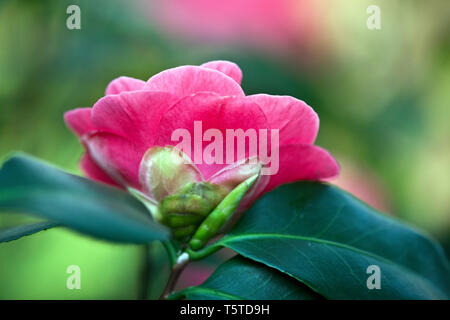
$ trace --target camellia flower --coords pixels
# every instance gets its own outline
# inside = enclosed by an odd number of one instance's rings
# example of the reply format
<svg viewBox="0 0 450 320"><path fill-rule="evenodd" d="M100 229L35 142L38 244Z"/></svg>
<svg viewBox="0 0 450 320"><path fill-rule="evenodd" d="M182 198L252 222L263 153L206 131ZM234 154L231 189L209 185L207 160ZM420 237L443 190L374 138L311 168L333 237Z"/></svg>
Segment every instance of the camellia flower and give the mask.
<svg viewBox="0 0 450 320"><path fill-rule="evenodd" d="M180 238L192 235L196 228L224 197L245 181L251 181L244 189L246 194L237 211L241 212L253 203L258 197L282 184L302 180L328 180L338 175L339 169L337 162L327 151L313 144L318 131L319 121L317 114L304 102L288 96L275 96L264 94L246 96L240 85L242 74L237 64L225 61L214 61L198 66L183 66L167 70L153 76L147 82L127 77L121 77L112 81L106 89L106 95L89 108L74 109L65 114L66 123L80 139L86 150L81 162L82 170L92 179L125 189L138 191L141 195L160 206L156 218L176 229L175 235ZM230 144L230 132L243 133L244 142L242 151L236 144ZM251 133L260 134L257 146L252 146ZM183 141L180 147L180 133L195 138ZM260 156L263 149L270 150L270 154ZM184 219L179 220L179 213L185 213ZM203 158L209 153L210 159ZM200 124L202 132L198 132Z"/></svg>

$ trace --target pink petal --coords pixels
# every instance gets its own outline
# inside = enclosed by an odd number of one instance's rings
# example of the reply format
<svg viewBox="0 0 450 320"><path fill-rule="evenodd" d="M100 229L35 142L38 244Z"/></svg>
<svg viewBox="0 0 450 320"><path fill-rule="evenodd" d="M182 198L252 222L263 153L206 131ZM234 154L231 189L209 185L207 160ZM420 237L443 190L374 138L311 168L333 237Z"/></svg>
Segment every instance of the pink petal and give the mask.
<svg viewBox="0 0 450 320"><path fill-rule="evenodd" d="M182 66L163 71L155 75L148 80L144 88L144 90L168 92L180 98L192 94L200 92L213 92L223 96L233 95L240 96L244 96L244 93L238 83L228 76L221 72L213 69L196 66Z"/></svg>
<svg viewBox="0 0 450 320"><path fill-rule="evenodd" d="M289 144L311 144L315 142L319 127L319 119L315 111L304 102L289 96L274 96L265 94L249 95L245 98L258 104L264 112L269 122L270 127L274 129L279 129L280 141L280 145Z"/></svg>
<svg viewBox="0 0 450 320"><path fill-rule="evenodd" d="M138 179L139 165L145 149L139 147L130 141L119 136L113 134L101 132L97 132L83 136L82 140L94 162L111 178L123 186L129 186L138 189L140 185Z"/></svg>
<svg viewBox="0 0 450 320"><path fill-rule="evenodd" d="M91 114L92 108L78 108L66 112L64 115L64 119L67 126L78 136L80 136L90 131L95 130L91 121Z"/></svg>
<svg viewBox="0 0 450 320"><path fill-rule="evenodd" d="M241 213L242 213L250 207L256 199L257 199L264 193L267 186L270 180L270 176L266 175L260 175L254 185L244 197L236 210L236 215L235 219L239 218Z"/></svg>
<svg viewBox="0 0 450 320"><path fill-rule="evenodd" d="M251 159L246 159L227 166L212 176L209 180L209 182L225 187L229 192L238 186L242 182L256 174L260 174L261 172L262 165L260 162L254 163L255 158ZM269 176L265 175L259 175L258 178L242 200L229 224L233 225L235 221L239 218L241 213L249 207L255 199L259 197L269 182Z"/></svg>
<svg viewBox="0 0 450 320"><path fill-rule="evenodd" d="M213 69L221 72L232 78L234 80L239 84L241 84L242 76L242 72L238 65L232 62L227 61L217 60L218 61L213 61L202 64L201 67L203 67Z"/></svg>
<svg viewBox="0 0 450 320"><path fill-rule="evenodd" d="M245 159L227 166L218 172L217 172L210 178L208 182L215 184L220 185L226 188L229 192L239 185L241 183L252 176L260 173L261 167L261 163L257 162L257 157L251 159Z"/></svg>
<svg viewBox="0 0 450 320"><path fill-rule="evenodd" d="M274 175L270 175L270 180L264 192L267 192L275 188L280 185L301 180L326 181L335 178L339 173L340 169L337 162L326 150L314 145L285 145L280 147L279 154L279 165L278 172Z"/></svg>
<svg viewBox="0 0 450 320"><path fill-rule="evenodd" d="M118 94L122 92L133 91L142 90L146 82L138 79L136 79L129 77L123 76L118 78L117 78L110 82L107 87L106 90L105 94L108 95L114 94Z"/></svg>
<svg viewBox="0 0 450 320"><path fill-rule="evenodd" d="M179 146L177 147L192 158L194 163L202 173L205 179L209 179L213 174L223 168L228 164L256 155L249 148L248 138L245 144L244 155L240 157L237 156L237 142L234 143L234 149L227 150L226 143L226 129L231 130L242 129L242 133L250 129L258 135L259 129L268 129L268 125L266 117L258 105L248 101L244 98L240 97L221 97L216 94L203 92L183 98L167 111L161 120L155 144L161 146L172 145L176 146L180 143L182 139L177 137L172 138L172 134L178 129L182 129L185 133L191 137L191 150L185 150ZM212 129L222 135L222 144L223 155L220 160L210 164L205 163L203 156L203 150L209 145L215 141L215 137L211 137L211 141L202 142L202 136L208 129ZM227 153L231 156L231 152L234 152L234 161L227 161L226 157ZM200 150L194 148L194 140L199 142ZM201 129L198 128L201 121Z"/></svg>
<svg viewBox="0 0 450 320"><path fill-rule="evenodd" d="M96 181L104 183L118 187L120 187L120 185L109 177L92 159L88 153L86 153L82 158L80 164L82 171L90 178Z"/></svg>
<svg viewBox="0 0 450 320"><path fill-rule="evenodd" d="M111 95L101 98L94 106L92 112L92 122L98 131L113 133L128 139L146 150L152 146L154 141L157 126L163 114L173 103L174 97L167 93L158 92L136 91L131 92L126 92L116 95Z"/></svg>

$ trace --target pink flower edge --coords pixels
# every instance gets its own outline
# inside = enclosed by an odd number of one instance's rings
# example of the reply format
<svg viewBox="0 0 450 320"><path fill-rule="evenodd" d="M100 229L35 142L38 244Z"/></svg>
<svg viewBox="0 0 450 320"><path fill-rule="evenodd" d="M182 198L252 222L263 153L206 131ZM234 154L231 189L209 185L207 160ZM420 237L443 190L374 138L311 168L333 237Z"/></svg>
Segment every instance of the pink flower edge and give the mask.
<svg viewBox="0 0 450 320"><path fill-rule="evenodd" d="M277 173L263 180L248 202L250 204L258 197L282 184L300 180L327 181L336 177L339 173L339 166L335 159L325 150L313 144L316 138L319 127L319 118L312 108L302 101L288 96L275 96L264 94L245 96L239 85L243 74L235 63L224 61L213 61L199 66L183 66L164 71L150 78L147 82L127 77L121 77L112 81L106 89L106 96L97 101L92 108L82 108L71 110L65 113L65 123L79 137L86 149L81 165L87 176L95 180L124 188L129 186L142 190L139 180L139 164L145 152L154 145L176 145L171 139L171 134L179 127L192 132L193 121L202 121L204 129L215 128L223 132L227 129L279 129L279 167ZM207 181L228 165L196 165ZM255 155L247 153L247 158Z"/></svg>

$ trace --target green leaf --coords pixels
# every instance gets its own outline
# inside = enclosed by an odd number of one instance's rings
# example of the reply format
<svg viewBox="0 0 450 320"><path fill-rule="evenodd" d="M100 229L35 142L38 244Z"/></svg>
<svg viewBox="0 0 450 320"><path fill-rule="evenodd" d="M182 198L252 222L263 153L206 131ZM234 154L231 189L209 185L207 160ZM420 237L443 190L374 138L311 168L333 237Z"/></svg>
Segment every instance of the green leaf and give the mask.
<svg viewBox="0 0 450 320"><path fill-rule="evenodd" d="M449 265L440 246L423 234L387 216L380 214L345 192L335 187L318 183L301 182L293 184L285 185L264 196L246 213L232 231L212 246L225 246L244 256L272 267L292 276L305 284L328 299L448 299L450 290ZM372 274L367 272L367 268L372 265L379 266L381 273L381 289L368 290L367 281Z"/></svg>
<svg viewBox="0 0 450 320"><path fill-rule="evenodd" d="M50 221L86 234L106 240L129 243L147 243L154 240L163 240L168 238L169 234L168 229L154 222L144 205L134 197L118 189L94 182L85 178L69 174L29 156L19 154L11 158L5 163L0 171L0 210L5 210L25 213L36 214Z"/></svg>
<svg viewBox="0 0 450 320"><path fill-rule="evenodd" d="M55 227L58 224L51 222L38 222L40 223L26 224L12 227L8 228L0 229L0 242L6 242L16 240L22 237Z"/></svg>
<svg viewBox="0 0 450 320"><path fill-rule="evenodd" d="M200 286L190 287L172 295L170 298L179 298L184 297L188 299L199 300L229 300L233 299L244 300L309 300L322 299L322 297L314 292L304 285L276 270L244 258L239 256L236 256L218 267L214 273Z"/></svg>

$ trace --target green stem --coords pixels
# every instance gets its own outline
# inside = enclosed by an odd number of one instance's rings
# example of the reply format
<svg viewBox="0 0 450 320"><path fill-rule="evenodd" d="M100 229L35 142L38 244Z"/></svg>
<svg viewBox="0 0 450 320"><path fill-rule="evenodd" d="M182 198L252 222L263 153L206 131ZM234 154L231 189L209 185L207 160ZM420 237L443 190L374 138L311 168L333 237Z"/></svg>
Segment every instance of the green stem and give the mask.
<svg viewBox="0 0 450 320"><path fill-rule="evenodd" d="M165 248L167 251L170 260L170 264L172 268L176 263L177 257L177 253L175 248L173 244L169 241L163 241L162 243Z"/></svg>
<svg viewBox="0 0 450 320"><path fill-rule="evenodd" d="M216 242L202 249L195 251L189 248L186 249L186 253L189 255L189 259L193 261L200 260L216 252L222 248L222 246L217 242Z"/></svg>
<svg viewBox="0 0 450 320"><path fill-rule="evenodd" d="M150 279L151 260L150 257L150 246L148 245L144 245L143 248L144 252L143 253L142 260L143 258L140 280L139 284L140 284L138 295L138 299L141 300L146 300L148 296L149 285Z"/></svg>

